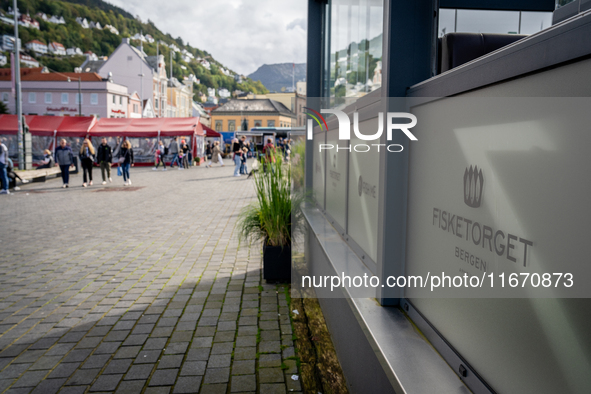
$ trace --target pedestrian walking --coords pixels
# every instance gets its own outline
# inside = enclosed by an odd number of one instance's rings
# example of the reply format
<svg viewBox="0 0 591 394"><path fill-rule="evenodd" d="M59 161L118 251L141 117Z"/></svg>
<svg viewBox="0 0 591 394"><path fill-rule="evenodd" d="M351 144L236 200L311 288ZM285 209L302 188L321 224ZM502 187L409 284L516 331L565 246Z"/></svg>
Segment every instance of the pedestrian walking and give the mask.
<svg viewBox="0 0 591 394"><path fill-rule="evenodd" d="M2 184L2 187L0 191L0 194L9 194L9 183L7 174L8 154L8 149L4 143L0 139L0 180Z"/></svg>
<svg viewBox="0 0 591 394"><path fill-rule="evenodd" d="M152 170L157 170L161 163L163 166L163 171L166 171L166 165L164 159L166 149L162 141L160 140L156 149L155 156L155 166Z"/></svg>
<svg viewBox="0 0 591 394"><path fill-rule="evenodd" d="M211 141L208 141L207 145L206 146L206 157L207 159L211 159L212 151L212 146Z"/></svg>
<svg viewBox="0 0 591 394"><path fill-rule="evenodd" d="M211 159L209 162L206 166L206 168L207 168L211 167L212 163L220 163L222 168L224 166L223 159L222 161L221 151L219 147L219 141L215 141L212 152Z"/></svg>
<svg viewBox="0 0 591 394"><path fill-rule="evenodd" d="M111 172L111 163L113 158L112 153L112 149L108 144L106 138L102 138L101 144L98 146L97 153L97 161L101 169L102 183L104 186L107 182L107 180L112 183Z"/></svg>
<svg viewBox="0 0 591 394"><path fill-rule="evenodd" d="M235 178L240 176L241 158L242 151L240 147L240 141L236 138L234 138L232 142L232 158L234 162L235 166L234 173Z"/></svg>
<svg viewBox="0 0 591 394"><path fill-rule="evenodd" d="M43 160L41 160L37 168L37 169L52 168L55 164L51 151L45 148L44 152L44 156Z"/></svg>
<svg viewBox="0 0 591 394"><path fill-rule="evenodd" d="M95 158L95 151L93 146L89 139L84 139L83 143L80 149L80 154L81 164L83 171L83 187L92 186L93 184L92 174L93 166Z"/></svg>
<svg viewBox="0 0 591 394"><path fill-rule="evenodd" d="M133 149L132 151L131 143L126 139L121 146L118 158L119 164L121 166L124 183L124 187L132 184L130 177L130 167L133 166L134 162Z"/></svg>
<svg viewBox="0 0 591 394"><path fill-rule="evenodd" d="M71 149L67 144L66 140L62 139L60 142L60 146L56 148L54 156L56 163L60 167L62 180L63 182L62 188L69 188L69 175L70 167L74 165L74 157L73 153Z"/></svg>
<svg viewBox="0 0 591 394"><path fill-rule="evenodd" d="M182 162L183 168L189 169L189 156L190 148L188 144L187 144L185 140L182 140L181 145L181 149L183 154L183 158Z"/></svg>
<svg viewBox="0 0 591 394"><path fill-rule="evenodd" d="M243 175L248 175L247 160L248 153L248 149L245 145L242 149L241 162L240 174Z"/></svg>
<svg viewBox="0 0 591 394"><path fill-rule="evenodd" d="M179 168L183 165L179 162L179 146L177 141L177 137L174 137L170 144L168 148L169 154L173 155L172 161L171 162L170 167L173 168L176 162Z"/></svg>
<svg viewBox="0 0 591 394"><path fill-rule="evenodd" d="M263 148L263 154L265 157L265 161L263 164L263 172L266 172L267 167L269 163L274 163L276 159L275 160L276 149L271 138L267 139L267 143Z"/></svg>

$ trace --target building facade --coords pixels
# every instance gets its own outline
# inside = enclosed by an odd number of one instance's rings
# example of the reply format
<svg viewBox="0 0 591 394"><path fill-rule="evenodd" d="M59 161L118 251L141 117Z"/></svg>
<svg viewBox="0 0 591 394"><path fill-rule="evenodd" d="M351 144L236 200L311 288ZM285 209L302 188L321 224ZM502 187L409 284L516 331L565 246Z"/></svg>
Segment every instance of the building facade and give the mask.
<svg viewBox="0 0 591 394"><path fill-rule="evenodd" d="M128 117L128 111L129 95L126 86L121 85L105 80L95 73L44 73L41 68L21 70L22 109L24 115L32 115L77 116L80 110L78 88L78 78L80 78L81 104L81 113L84 117L93 115L99 117L123 118ZM11 92L11 80L10 69L0 70L0 95L10 113L15 113L15 101Z"/></svg>
<svg viewBox="0 0 591 394"><path fill-rule="evenodd" d="M269 99L262 99L242 100L237 99L231 100L219 107L211 111L211 125L214 130L220 132L248 131L254 127L290 127L295 123L296 119L295 114L289 110L286 106L279 102Z"/></svg>
<svg viewBox="0 0 591 394"><path fill-rule="evenodd" d="M543 296L523 281L511 289L496 282L459 296L457 282L423 292L418 282L392 282L393 278L429 280L434 275L473 278L514 274L522 278L553 272L581 272L579 290L588 288L588 247L576 234L587 232L589 213L587 205L589 154L576 146L588 146L588 105L591 89L591 40L591 15L584 1L573 1L555 10L555 1L380 1L308 0L307 106L325 117L326 124L311 111L305 122L313 131L306 140L305 190L315 197L313 207L305 207L305 260L313 277L375 277L378 284L362 286L364 294L350 286L314 286L351 393L587 393L591 384L590 368L591 348L587 343L590 305L589 298L574 298L554 288ZM400 128L386 134L387 113L414 115L413 140ZM371 144L396 147L396 152L371 148ZM533 21L526 36L515 37L517 32L524 34L526 20ZM498 40L494 49L482 44Z"/></svg>

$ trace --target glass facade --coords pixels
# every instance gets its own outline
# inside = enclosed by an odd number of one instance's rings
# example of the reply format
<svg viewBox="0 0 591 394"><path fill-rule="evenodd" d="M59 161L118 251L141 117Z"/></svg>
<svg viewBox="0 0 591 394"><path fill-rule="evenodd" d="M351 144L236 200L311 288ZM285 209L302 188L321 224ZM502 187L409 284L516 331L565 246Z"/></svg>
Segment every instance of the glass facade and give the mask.
<svg viewBox="0 0 591 394"><path fill-rule="evenodd" d="M324 96L333 98L350 97L361 97L381 87L381 72L383 17L383 2L375 0L333 0L327 7L325 25L324 60Z"/></svg>

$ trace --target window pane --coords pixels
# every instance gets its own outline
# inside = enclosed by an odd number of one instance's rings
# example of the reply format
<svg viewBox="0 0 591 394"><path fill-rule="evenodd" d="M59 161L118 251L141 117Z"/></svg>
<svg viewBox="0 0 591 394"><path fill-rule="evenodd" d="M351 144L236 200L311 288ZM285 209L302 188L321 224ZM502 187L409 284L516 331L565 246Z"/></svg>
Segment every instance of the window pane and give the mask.
<svg viewBox="0 0 591 394"><path fill-rule="evenodd" d="M36 93L29 93L28 98L29 96L29 103L36 103Z"/></svg>
<svg viewBox="0 0 591 394"><path fill-rule="evenodd" d="M323 67L329 75L323 78L329 82L324 96L334 97L360 97L380 87L381 81L382 32L383 20L383 2L376 0L335 0L331 3L330 22L330 31L325 43L328 64Z"/></svg>
<svg viewBox="0 0 591 394"><path fill-rule="evenodd" d="M51 104L52 102L52 93L45 93L45 103L47 104Z"/></svg>
<svg viewBox="0 0 591 394"><path fill-rule="evenodd" d="M68 93L62 93L61 98L61 103L64 104L68 104L69 102L69 97Z"/></svg>

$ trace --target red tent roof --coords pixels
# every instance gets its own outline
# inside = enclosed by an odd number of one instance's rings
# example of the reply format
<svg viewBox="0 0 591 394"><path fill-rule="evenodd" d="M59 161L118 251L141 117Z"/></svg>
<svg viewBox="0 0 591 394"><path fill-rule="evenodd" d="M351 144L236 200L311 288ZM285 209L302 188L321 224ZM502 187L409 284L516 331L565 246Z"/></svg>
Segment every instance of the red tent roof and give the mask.
<svg viewBox="0 0 591 394"><path fill-rule="evenodd" d="M221 134L210 128L204 125L202 125L202 127L205 131L206 133L206 137L221 137Z"/></svg>
<svg viewBox="0 0 591 394"><path fill-rule="evenodd" d="M153 137L158 136L159 131L161 136L168 136L191 135L195 134L202 135L203 133L199 123L199 118L142 118L138 119L120 118L100 118L91 131L91 135L95 136L104 135L113 135L135 137Z"/></svg>
<svg viewBox="0 0 591 394"><path fill-rule="evenodd" d="M31 134L41 136L53 136L56 130L58 136L69 136L84 137L89 134L95 136L157 137L160 132L160 136L182 136L205 135L202 126L199 122L199 118L143 118L139 119L119 118L102 118L98 120L93 117L71 117L30 115L25 117ZM17 131L17 115L0 115L0 134L6 134L15 135Z"/></svg>
<svg viewBox="0 0 591 394"><path fill-rule="evenodd" d="M83 137L87 135L90 129L97 120L93 117L70 117L52 116L26 115L25 120L31 134L41 136L53 136L56 130L58 136L78 136ZM7 134L16 135L18 126L16 115L0 115L0 134Z"/></svg>

